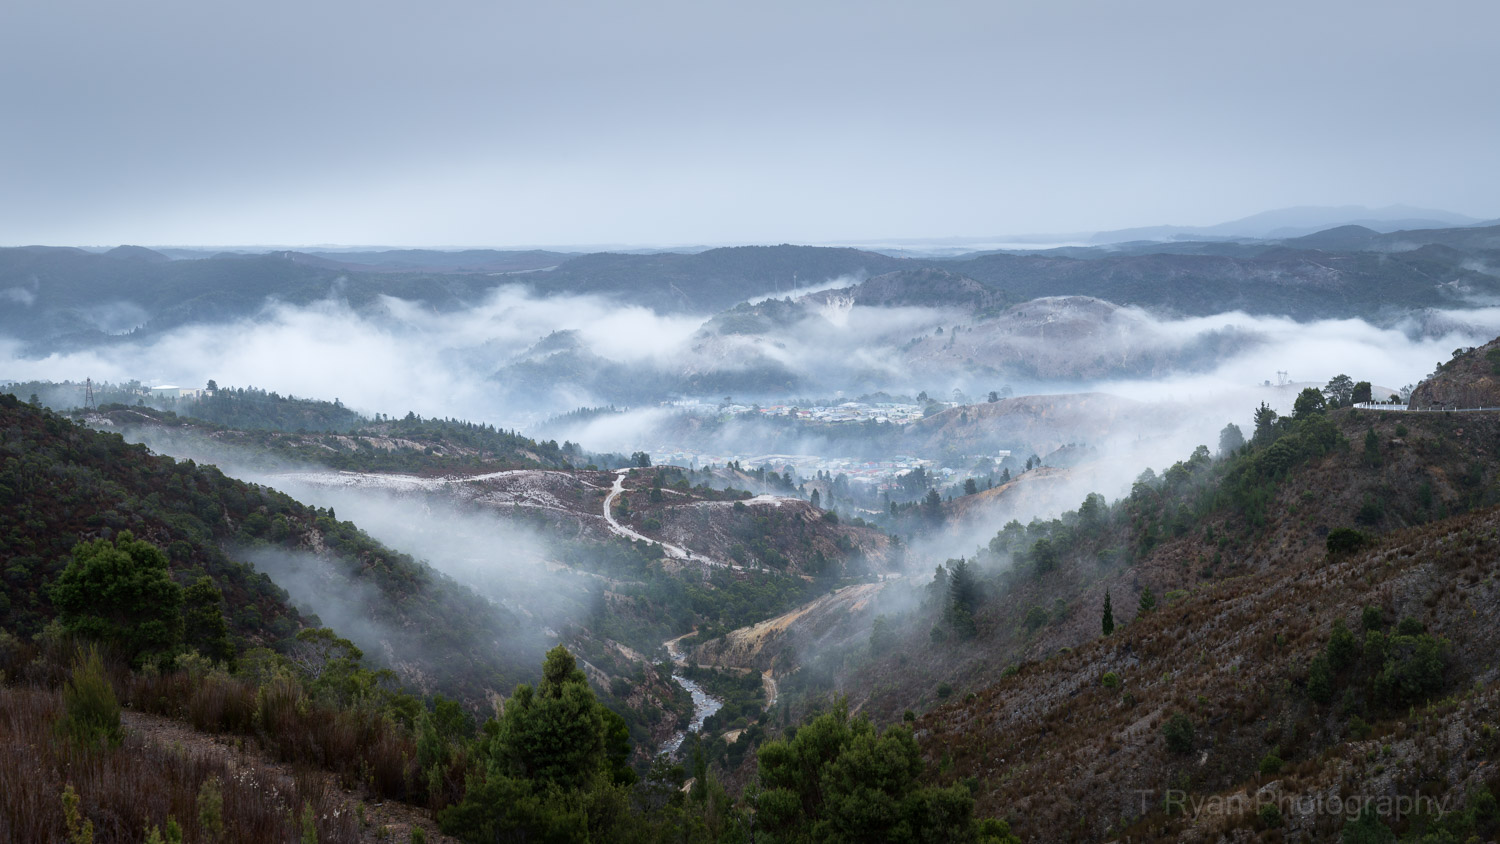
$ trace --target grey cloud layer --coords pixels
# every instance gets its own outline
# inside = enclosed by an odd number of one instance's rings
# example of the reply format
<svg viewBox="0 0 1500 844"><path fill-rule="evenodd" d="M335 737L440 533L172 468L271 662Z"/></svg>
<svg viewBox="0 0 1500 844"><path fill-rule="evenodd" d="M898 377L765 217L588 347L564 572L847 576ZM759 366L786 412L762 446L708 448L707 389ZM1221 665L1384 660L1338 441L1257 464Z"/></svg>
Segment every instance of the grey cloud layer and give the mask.
<svg viewBox="0 0 1500 844"><path fill-rule="evenodd" d="M1490 88L1500 68L1490 37L1500 23L1500 8L1488 1L1217 5L1168 0L1122 5L1077 2L896 4L772 2L739 6L685 2L547 4L459 0L422 6L385 2L209 4L164 0L136 3L13 3L0 30L0 91L10 128L0 140L1 227L6 242L517 244L599 242L753 242L1085 230L1157 223L1210 223L1281 205L1407 202L1493 217L1500 176L1492 166L1500 113Z"/></svg>

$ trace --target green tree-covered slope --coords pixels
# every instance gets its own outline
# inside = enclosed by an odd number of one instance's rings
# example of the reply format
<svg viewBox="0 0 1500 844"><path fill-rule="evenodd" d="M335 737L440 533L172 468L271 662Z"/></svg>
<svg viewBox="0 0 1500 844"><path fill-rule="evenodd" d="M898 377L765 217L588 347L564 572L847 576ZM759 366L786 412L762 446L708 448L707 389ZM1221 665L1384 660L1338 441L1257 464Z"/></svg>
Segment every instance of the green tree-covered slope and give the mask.
<svg viewBox="0 0 1500 844"><path fill-rule="evenodd" d="M366 597L368 618L381 633L362 641L378 662L421 667L420 675L408 673L405 679L473 699L525 676L536 655L531 647L519 647L520 625L515 618L413 558L386 548L329 511L309 507L271 489L231 479L213 467L151 454L144 446L127 444L119 435L93 431L54 413L28 406L9 394L0 396L0 556L5 562L0 602L0 626L25 635L33 634L58 613L48 590L69 561L73 546L82 540L113 537L125 530L165 550L174 580L186 586L207 575L224 595L231 633L243 642L278 646L288 641L306 622L292 607L295 598L235 555L255 545L292 553L333 587Z"/></svg>

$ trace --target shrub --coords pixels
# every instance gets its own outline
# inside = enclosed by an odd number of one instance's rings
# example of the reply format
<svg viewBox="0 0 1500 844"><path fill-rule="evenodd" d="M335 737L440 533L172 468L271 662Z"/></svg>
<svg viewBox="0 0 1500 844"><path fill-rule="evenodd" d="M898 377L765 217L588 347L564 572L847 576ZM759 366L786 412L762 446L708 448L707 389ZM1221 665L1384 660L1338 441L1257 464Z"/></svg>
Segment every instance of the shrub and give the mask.
<svg viewBox="0 0 1500 844"><path fill-rule="evenodd" d="M316 821L316 814L310 802L304 802L301 818L301 844L318 844Z"/></svg>
<svg viewBox="0 0 1500 844"><path fill-rule="evenodd" d="M258 690L257 695L256 721L268 732L277 735L294 733L307 704L306 696L300 684L292 677L283 675L273 679Z"/></svg>
<svg viewBox="0 0 1500 844"><path fill-rule="evenodd" d="M1101 683L1105 688L1114 689L1118 688L1120 684L1120 678L1116 673L1111 671L1104 674L1101 678Z"/></svg>
<svg viewBox="0 0 1500 844"><path fill-rule="evenodd" d="M1350 528L1336 528L1330 531L1326 539L1326 546L1329 556L1339 556L1357 551L1368 542L1368 537L1360 531ZM1379 520L1379 510L1370 519L1360 518L1361 523L1372 523ZM1367 499L1367 505L1374 499ZM1362 507L1361 514L1365 513Z"/></svg>
<svg viewBox="0 0 1500 844"><path fill-rule="evenodd" d="M1348 728L1351 736L1359 741L1368 738L1373 731L1372 726L1358 715L1352 715L1348 723Z"/></svg>
<svg viewBox="0 0 1500 844"><path fill-rule="evenodd" d="M1191 720L1184 713L1176 713L1164 724L1162 731L1167 747L1171 752L1179 754L1187 754L1193 750L1195 739L1195 729Z"/></svg>
<svg viewBox="0 0 1500 844"><path fill-rule="evenodd" d="M1341 844L1394 844L1396 836L1381 819L1374 808L1367 804L1360 812L1357 818L1346 823L1341 832Z"/></svg>
<svg viewBox="0 0 1500 844"><path fill-rule="evenodd" d="M1023 624L1028 632L1034 632L1046 624L1048 620L1048 615L1046 611L1039 606L1032 605L1027 612L1024 618Z"/></svg>
<svg viewBox="0 0 1500 844"><path fill-rule="evenodd" d="M1140 596L1138 604L1138 615L1145 615L1151 613L1156 608L1157 602L1156 597L1148 585L1143 590Z"/></svg>
<svg viewBox="0 0 1500 844"><path fill-rule="evenodd" d="M1285 761L1279 756L1279 747L1273 747L1259 763L1259 772L1263 775L1273 776L1279 773Z"/></svg>
<svg viewBox="0 0 1500 844"><path fill-rule="evenodd" d="M222 839L224 830L222 785L217 776L205 779L200 787L196 801L200 833L206 842L217 842Z"/></svg>
<svg viewBox="0 0 1500 844"><path fill-rule="evenodd" d="M92 647L79 651L72 673L63 690L64 715L58 720L57 729L60 734L83 747L95 747L103 745L113 748L119 745L123 736L120 718L121 709L112 686L105 674L98 648Z"/></svg>
<svg viewBox="0 0 1500 844"><path fill-rule="evenodd" d="M1333 674L1326 654L1320 654L1311 661L1306 688L1309 699L1317 703L1328 703L1333 697Z"/></svg>
<svg viewBox="0 0 1500 844"><path fill-rule="evenodd" d="M94 831L92 821L83 819L80 807L80 798L71 784L66 785L61 797L69 844L92 844Z"/></svg>
<svg viewBox="0 0 1500 844"><path fill-rule="evenodd" d="M222 672L214 671L199 678L190 694L187 706L189 720L197 729L209 732L249 733L253 729L256 709L256 696L253 690L242 683L235 682Z"/></svg>
<svg viewBox="0 0 1500 844"><path fill-rule="evenodd" d="M1339 619L1334 622L1333 629L1326 650L1329 666L1334 672L1340 672L1352 664L1358 656L1360 645L1358 640L1345 624L1343 620Z"/></svg>
<svg viewBox="0 0 1500 844"><path fill-rule="evenodd" d="M990 824L978 825L972 818L973 796L962 782L947 788L924 785L920 777L924 766L919 746L907 727L895 726L882 733L864 718L849 718L843 705L804 725L792 739L765 743L758 752L759 774L762 789L755 816L757 840L796 841L859 841L914 840L941 841L974 841L982 831L993 841L1014 840ZM952 771L954 759L945 752L939 762L939 772Z"/></svg>
<svg viewBox="0 0 1500 844"><path fill-rule="evenodd" d="M961 639L973 639L977 634L977 626L971 613L963 607L956 606L951 609L949 616L950 624L955 635Z"/></svg>
<svg viewBox="0 0 1500 844"><path fill-rule="evenodd" d="M129 531L122 531L114 542L102 539L77 544L72 550L72 560L50 588L50 595L66 630L118 647L137 665L147 655L170 652L182 639L184 621L180 613L184 590L170 578L168 560L161 550L147 542L136 540Z"/></svg>
<svg viewBox="0 0 1500 844"><path fill-rule="evenodd" d="M1419 621L1410 617L1403 617L1397 627L1397 635L1404 636L1419 636L1425 632L1425 626Z"/></svg>
<svg viewBox="0 0 1500 844"><path fill-rule="evenodd" d="M936 689L936 694L939 699L946 699L951 695L953 690L951 685L946 682L943 682L938 685Z"/></svg>
<svg viewBox="0 0 1500 844"><path fill-rule="evenodd" d="M1399 636L1393 639L1383 666L1372 680L1372 695L1376 700L1394 707L1424 702L1442 689L1444 679L1447 648L1447 641L1425 634L1415 637Z"/></svg>

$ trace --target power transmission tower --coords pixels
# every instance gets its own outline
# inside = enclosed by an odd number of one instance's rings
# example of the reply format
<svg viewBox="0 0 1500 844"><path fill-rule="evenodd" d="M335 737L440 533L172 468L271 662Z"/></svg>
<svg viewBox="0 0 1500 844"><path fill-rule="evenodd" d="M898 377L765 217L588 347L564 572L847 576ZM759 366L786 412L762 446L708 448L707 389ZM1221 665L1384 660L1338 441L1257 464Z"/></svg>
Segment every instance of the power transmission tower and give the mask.
<svg viewBox="0 0 1500 844"><path fill-rule="evenodd" d="M86 413L92 413L97 412L97 408L95 396L91 378L86 378L85 387L85 404L84 409Z"/></svg>
<svg viewBox="0 0 1500 844"><path fill-rule="evenodd" d="M1277 385L1279 386L1283 386L1287 383L1288 377L1288 371L1277 371L1278 380Z"/></svg>

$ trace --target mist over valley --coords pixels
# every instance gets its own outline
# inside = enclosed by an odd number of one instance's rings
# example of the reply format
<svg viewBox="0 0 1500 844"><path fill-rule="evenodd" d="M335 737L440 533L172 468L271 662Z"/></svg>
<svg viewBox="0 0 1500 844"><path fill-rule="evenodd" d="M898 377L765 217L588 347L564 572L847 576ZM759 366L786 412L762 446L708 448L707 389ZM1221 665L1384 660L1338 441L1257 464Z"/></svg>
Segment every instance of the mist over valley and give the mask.
<svg viewBox="0 0 1500 844"><path fill-rule="evenodd" d="M1410 411L1488 407L1500 325L1489 240L1449 228L1357 236L1345 228L1301 237L1327 249L1250 240L1174 241L1109 249L922 259L843 249L783 247L618 255L409 252L172 256L148 250L10 250L4 367L17 420L48 406L84 427L146 448L130 459L222 474L223 525L192 528L224 557L223 577L264 578L282 620L267 628L261 610L226 617L229 640L285 653L290 666L322 665L331 646L355 648L389 707L410 694L479 719L546 657L543 688L564 652L617 728L620 767L660 779L662 760L699 759L700 778L744 790L792 720L831 711L894 724L928 708L935 729L951 729L953 688L983 689L1097 638L1093 607L1116 594L1129 627L1215 583L1319 559L1318 552L1487 509L1499 470L1484 458L1488 417ZM81 535L109 543L127 524L194 566L175 522L153 496L94 517ZM10 621L23 631L44 619L46 590L9 598ZM425 792L458 810L475 799L439 770ZM75 472L98 472L86 448L52 451ZM946 650L917 668L908 660L934 643ZM1010 813L1010 828L1037 833L1033 820ZM437 813L443 828L460 830L459 814ZM981 811L1003 789L974 792ZM960 730L951 750L984 739ZM109 278L110 299L88 292Z"/></svg>
<svg viewBox="0 0 1500 844"><path fill-rule="evenodd" d="M1500 179L1496 4L1076 4L571 4L109 4L17 6L0 29L0 188L0 840L92 842L576 842L710 844L1328 841L1439 844L1500 838Z"/></svg>

